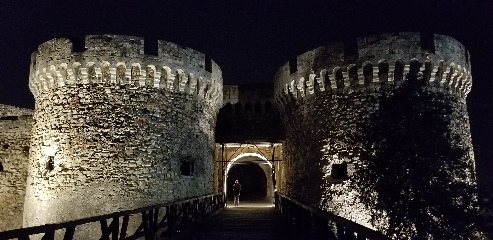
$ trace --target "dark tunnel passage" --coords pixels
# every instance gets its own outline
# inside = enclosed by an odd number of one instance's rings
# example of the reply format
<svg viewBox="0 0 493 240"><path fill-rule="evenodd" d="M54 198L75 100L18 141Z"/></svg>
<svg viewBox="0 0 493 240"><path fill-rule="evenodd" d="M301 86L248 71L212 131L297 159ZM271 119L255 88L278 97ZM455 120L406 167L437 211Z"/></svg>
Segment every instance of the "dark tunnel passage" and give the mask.
<svg viewBox="0 0 493 240"><path fill-rule="evenodd" d="M261 167L257 164L249 162L244 162L235 164L230 170L228 174L227 181L227 199L231 201L233 200L232 189L235 180L238 180L241 185L240 201L262 201L266 198L267 194L267 180L264 172Z"/></svg>

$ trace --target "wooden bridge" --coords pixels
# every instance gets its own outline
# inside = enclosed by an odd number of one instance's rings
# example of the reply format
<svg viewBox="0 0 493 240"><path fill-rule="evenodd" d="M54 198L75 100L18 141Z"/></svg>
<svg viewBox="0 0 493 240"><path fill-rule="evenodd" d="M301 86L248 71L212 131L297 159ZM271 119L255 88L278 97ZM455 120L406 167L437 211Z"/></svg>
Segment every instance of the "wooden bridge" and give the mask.
<svg viewBox="0 0 493 240"><path fill-rule="evenodd" d="M146 240L173 239L179 240L200 239L209 240L233 239L237 240L250 239L266 240L273 239L334 239L341 240L364 239L389 239L378 232L337 216L311 207L279 194L275 195L275 204L266 202L243 203L238 207L226 206L224 194L220 193L159 205L87 218L79 220L0 232L0 240L14 239L28 240L35 236L44 240L51 240L58 239L69 240L73 239L78 226L90 223L100 223L101 240L125 240L142 239ZM141 224L135 232L128 232L127 228L130 216L141 215Z"/></svg>

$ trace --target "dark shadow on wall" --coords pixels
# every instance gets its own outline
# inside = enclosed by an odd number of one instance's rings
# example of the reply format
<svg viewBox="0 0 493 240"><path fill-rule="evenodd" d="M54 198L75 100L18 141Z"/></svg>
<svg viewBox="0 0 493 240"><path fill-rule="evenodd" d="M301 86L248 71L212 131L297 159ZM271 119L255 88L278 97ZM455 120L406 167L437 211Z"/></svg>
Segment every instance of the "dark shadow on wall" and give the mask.
<svg viewBox="0 0 493 240"><path fill-rule="evenodd" d="M474 176L474 169L469 141L467 113L464 103L452 94L432 93L424 90L424 84L415 79L410 79L391 97L387 96L381 98L379 110L371 116L363 127L362 138L366 139L361 156L362 166L354 183L356 188L360 189L362 202L373 211L373 220L377 221L383 217L379 212L381 210L387 213L389 221L388 235L395 235L410 239L427 239L431 236L436 239L473 239L479 235L477 204L475 198L477 191Z"/></svg>
<svg viewBox="0 0 493 240"><path fill-rule="evenodd" d="M241 185L240 201L261 201L265 200L267 193L267 180L264 172L258 164L252 163L240 163L234 165L230 170L228 174L227 183L227 198L231 200L233 199L232 190L233 185L235 180L238 180Z"/></svg>
<svg viewBox="0 0 493 240"><path fill-rule="evenodd" d="M271 102L265 102L263 111L260 102L249 102L241 103L239 102L234 105L228 103L220 109L217 120L216 129L216 142L242 142L246 140L259 140L276 141L282 138L283 133L280 127L280 119L279 114L275 108L274 109Z"/></svg>
<svg viewBox="0 0 493 240"><path fill-rule="evenodd" d="M285 174L283 177L285 181L285 188L283 194L309 205L318 206L320 202L323 191L327 186L324 181L324 173L322 167L328 164L328 158L324 157L323 146L329 144L333 145L333 140L344 135L344 131L337 131L334 129L341 129L342 121L334 121L334 119L328 112L318 111L310 107L319 104L320 99L316 98L312 98L303 105L293 104L289 104L285 106L285 118L290 120L284 121L286 132L286 140L284 143L283 152L284 156L283 163L285 167ZM304 112L313 113L314 116L307 118L302 117ZM312 119L320 120L316 125Z"/></svg>

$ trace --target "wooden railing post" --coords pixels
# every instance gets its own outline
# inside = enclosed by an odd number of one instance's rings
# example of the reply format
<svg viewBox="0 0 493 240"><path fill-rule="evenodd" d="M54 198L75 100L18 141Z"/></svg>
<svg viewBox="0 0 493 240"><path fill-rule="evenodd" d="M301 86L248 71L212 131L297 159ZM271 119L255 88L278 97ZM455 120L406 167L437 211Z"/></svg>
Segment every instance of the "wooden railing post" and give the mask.
<svg viewBox="0 0 493 240"><path fill-rule="evenodd" d="M72 240L74 235L76 226L71 226L66 228L63 240Z"/></svg>
<svg viewBox="0 0 493 240"><path fill-rule="evenodd" d="M168 223L169 225L169 236L171 237L173 236L175 232L176 220L177 216L176 215L177 210L177 206L178 205L174 204L170 206L170 211Z"/></svg>
<svg viewBox="0 0 493 240"><path fill-rule="evenodd" d="M151 215L151 230L152 234L156 239L156 235L158 231L158 227L159 213L160 208L156 208L155 210L154 208L154 213L152 217Z"/></svg>
<svg viewBox="0 0 493 240"><path fill-rule="evenodd" d="M143 222L144 226L145 238L147 240L155 240L156 238L155 231L156 233L156 223L154 223L158 220L154 220L156 217L156 212L159 210L157 209L151 209L144 215L143 216Z"/></svg>
<svg viewBox="0 0 493 240"><path fill-rule="evenodd" d="M106 219L102 219L101 221L100 219L101 236L100 240L110 240L109 237L109 232L107 224L107 220Z"/></svg>
<svg viewBox="0 0 493 240"><path fill-rule="evenodd" d="M206 198L203 198L202 201L199 201L199 205L200 213L201 218L204 218L205 216L207 206L207 202Z"/></svg>
<svg viewBox="0 0 493 240"><path fill-rule="evenodd" d="M122 240L126 238L127 231L129 219L129 215L125 215L123 219L122 226L120 233L120 238L118 239Z"/></svg>
<svg viewBox="0 0 493 240"><path fill-rule="evenodd" d="M188 228L190 217L190 202L187 202L182 204L183 219L183 223L184 229ZM192 213L193 215L193 211L192 209Z"/></svg>
<svg viewBox="0 0 493 240"><path fill-rule="evenodd" d="M111 230L112 240L118 240L119 226L119 217L114 217L109 227L110 232Z"/></svg>
<svg viewBox="0 0 493 240"><path fill-rule="evenodd" d="M55 229L51 229L47 231L46 232L44 236L43 236L41 240L54 240Z"/></svg>

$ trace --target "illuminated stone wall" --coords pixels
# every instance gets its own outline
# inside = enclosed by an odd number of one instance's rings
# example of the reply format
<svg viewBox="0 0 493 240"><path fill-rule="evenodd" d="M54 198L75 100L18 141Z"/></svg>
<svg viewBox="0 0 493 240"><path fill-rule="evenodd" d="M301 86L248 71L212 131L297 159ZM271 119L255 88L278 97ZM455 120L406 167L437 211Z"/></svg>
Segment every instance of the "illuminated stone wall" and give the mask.
<svg viewBox="0 0 493 240"><path fill-rule="evenodd" d="M280 191L301 201L331 212L361 224L387 232L391 221L385 216L394 214L389 209L379 210L376 204L381 202L378 196L388 190L376 189L367 190L363 181L370 178L364 175L372 162L367 158L379 150L386 141L374 133L370 139L374 127L396 129L391 121L388 126L377 125L393 114L400 114L406 111L386 112L394 105L399 106L403 94L414 100L408 104L422 110L416 116L429 112L438 113L439 119L431 118L416 130L444 123L441 127L430 128L447 138L445 148L458 149L460 166L451 167L444 165L440 170L440 181L448 183L437 187L445 190L449 186L475 186L472 146L465 98L471 87L469 56L463 45L448 36L413 33L395 33L359 38L353 43L336 43L307 52L281 67L276 76L276 103L280 109L286 133L284 145L284 178L286 182ZM376 171L383 178L391 178L393 169L384 167ZM414 139L416 134L403 125L408 135L400 135L400 140ZM412 232L416 226L401 217L402 227ZM347 166L348 178L342 177L337 168ZM421 174L431 178L427 164L423 164ZM426 142L417 142L416 149L426 149ZM439 159L442 149L428 149L427 153L436 152ZM438 207L432 201L424 203L431 209ZM474 192L463 197L474 201ZM396 202L412 196L401 195ZM363 195L373 190L373 195ZM394 189L406 188L398 185ZM445 201L455 202L452 198ZM420 157L416 151L416 160Z"/></svg>
<svg viewBox="0 0 493 240"><path fill-rule="evenodd" d="M213 193L214 130L218 108L222 103L222 80L220 68L213 62L206 61L204 54L163 41L158 41L158 56L144 55L144 40L136 37L105 35L86 37L86 52L72 52L72 43L66 39L55 39L40 45L39 51L33 54L30 78L30 88L36 100L30 158L28 184L24 214L24 227L64 221L167 202L172 200ZM82 236L90 239L90 235Z"/></svg>
<svg viewBox="0 0 493 240"><path fill-rule="evenodd" d="M29 109L23 109L11 106L0 104L0 198L0 232L8 230L22 227L22 213L25 194L27 174L29 150L33 111Z"/></svg>

